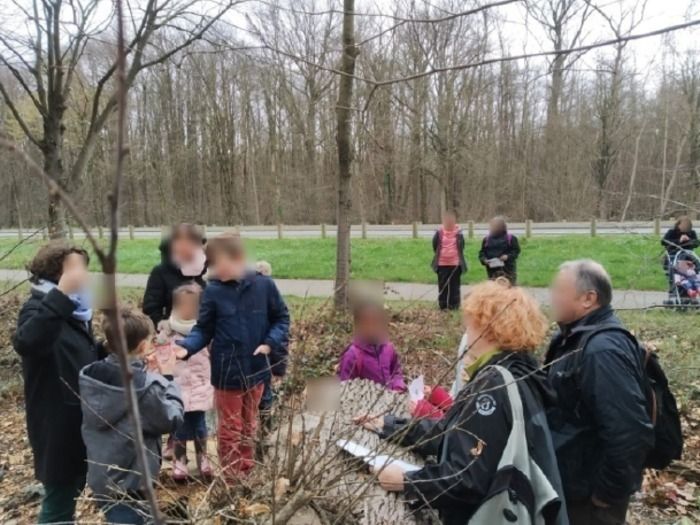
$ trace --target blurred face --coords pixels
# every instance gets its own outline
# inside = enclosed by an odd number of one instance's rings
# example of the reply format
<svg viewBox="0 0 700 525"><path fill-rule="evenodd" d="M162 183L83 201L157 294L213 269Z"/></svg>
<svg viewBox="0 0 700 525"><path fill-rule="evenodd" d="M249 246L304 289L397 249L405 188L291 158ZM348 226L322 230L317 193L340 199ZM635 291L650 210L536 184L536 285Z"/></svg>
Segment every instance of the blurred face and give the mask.
<svg viewBox="0 0 700 525"><path fill-rule="evenodd" d="M87 268L86 262L84 258L81 254L75 253L71 253L64 258L63 263L63 273L70 271L75 270L86 270Z"/></svg>
<svg viewBox="0 0 700 525"><path fill-rule="evenodd" d="M491 235L497 235L503 232L504 228L503 222L501 220L493 219L489 221L489 231Z"/></svg>
<svg viewBox="0 0 700 525"><path fill-rule="evenodd" d="M679 230L682 232L686 233L690 231L691 229L691 223L689 220L685 219L680 221L679 226Z"/></svg>
<svg viewBox="0 0 700 525"><path fill-rule="evenodd" d="M215 276L222 281L240 280L245 274L246 266L245 256L234 257L223 253L221 253L216 255L211 267Z"/></svg>
<svg viewBox="0 0 700 525"><path fill-rule="evenodd" d="M597 293L593 291L587 291L582 293L577 289L575 277L571 271L567 270L561 270L555 278L551 287L551 299L553 316L555 321L560 324L568 324L577 321L598 307L598 300Z"/></svg>
<svg viewBox="0 0 700 525"><path fill-rule="evenodd" d="M379 344L387 340L388 335L387 318L383 311L372 309L363 311L356 321L355 328L356 335L363 341L372 344Z"/></svg>
<svg viewBox="0 0 700 525"><path fill-rule="evenodd" d="M201 244L193 242L193 240L183 236L174 237L171 242L171 255L174 261L187 262L192 261L199 250L203 250Z"/></svg>
<svg viewBox="0 0 700 525"><path fill-rule="evenodd" d="M465 329L468 335L468 345L469 351L464 357L466 365L473 361L475 356L477 357L480 355L493 349L495 345L495 343L481 336L483 331L482 327L475 322L471 316L465 314L464 321Z"/></svg>
<svg viewBox="0 0 700 525"><path fill-rule="evenodd" d="M456 218L454 214L455 213L447 212L443 214L442 220L442 224L444 228L449 230L454 228L456 225Z"/></svg>
<svg viewBox="0 0 700 525"><path fill-rule="evenodd" d="M192 293L186 293L184 294L178 295L174 306L173 311L177 319L184 320L190 320L197 319L199 308L199 296Z"/></svg>

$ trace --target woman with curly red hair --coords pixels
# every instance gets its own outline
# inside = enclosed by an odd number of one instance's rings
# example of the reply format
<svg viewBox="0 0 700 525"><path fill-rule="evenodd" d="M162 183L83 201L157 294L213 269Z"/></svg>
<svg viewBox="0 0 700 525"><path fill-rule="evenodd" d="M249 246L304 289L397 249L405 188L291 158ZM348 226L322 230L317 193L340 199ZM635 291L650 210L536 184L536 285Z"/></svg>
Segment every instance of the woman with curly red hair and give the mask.
<svg viewBox="0 0 700 525"><path fill-rule="evenodd" d="M437 462L427 464L417 471L405 472L397 465L391 464L378 471L378 479L384 490L402 492L405 498L439 511L443 524L528 522L560 525L567 523L559 474L544 409L552 401L545 375L532 355L543 342L548 326L537 302L521 288L513 287L503 279L477 285L465 296L463 307L464 319L470 343L464 359L467 382L442 420L409 420L390 415L379 418L358 418L365 427L379 432L381 436L404 445L410 445L419 455L437 457Z"/></svg>

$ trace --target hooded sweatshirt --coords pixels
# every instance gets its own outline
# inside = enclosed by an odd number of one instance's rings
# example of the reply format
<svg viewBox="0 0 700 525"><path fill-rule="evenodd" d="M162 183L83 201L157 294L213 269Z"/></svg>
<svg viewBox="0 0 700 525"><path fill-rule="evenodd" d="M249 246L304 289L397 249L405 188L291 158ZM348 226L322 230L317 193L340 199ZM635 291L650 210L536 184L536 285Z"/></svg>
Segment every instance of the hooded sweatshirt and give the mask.
<svg viewBox="0 0 700 525"><path fill-rule="evenodd" d="M97 497L117 498L126 494L138 496L144 488L134 443L132 439L133 428L127 408L119 364L116 356L110 355L105 359L87 366L81 370L79 380L83 416L82 435L87 449L88 467L87 483ZM160 467L160 456L161 436L176 429L183 422L183 405L177 386L163 376L146 371L141 361L134 361L132 365L134 375L133 379L138 400L149 471L152 479L157 479Z"/></svg>

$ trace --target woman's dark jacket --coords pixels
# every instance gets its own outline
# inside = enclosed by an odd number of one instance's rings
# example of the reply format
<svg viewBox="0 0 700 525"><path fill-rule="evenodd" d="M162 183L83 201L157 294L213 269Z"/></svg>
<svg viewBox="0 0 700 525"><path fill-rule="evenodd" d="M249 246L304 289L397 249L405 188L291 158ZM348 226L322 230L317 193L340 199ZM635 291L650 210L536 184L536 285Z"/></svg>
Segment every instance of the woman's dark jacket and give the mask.
<svg viewBox="0 0 700 525"><path fill-rule="evenodd" d="M478 255L480 263L486 267L490 277L494 274L504 274L509 277L517 275L517 259L520 253L520 247L517 237L506 232L496 235L487 235L482 241L481 248ZM486 260L497 258L503 255L507 255L508 259L504 263L504 267L492 269L488 268Z"/></svg>
<svg viewBox="0 0 700 525"><path fill-rule="evenodd" d="M211 381L214 388L228 390L246 390L269 380L272 374L279 376L284 375L287 363L287 346L290 320L288 310L274 282L271 278L252 272L239 281L220 281L212 278L204 292L197 323L186 339L177 342L191 355L203 349L211 342ZM258 346L268 344L272 351L270 355L253 355Z"/></svg>
<svg viewBox="0 0 700 525"><path fill-rule="evenodd" d="M442 228L439 228L435 233L432 240L432 245L434 253L434 256L431 263L431 267L433 271L437 272L442 240ZM467 273L468 267L464 254L465 246L465 239L461 229L456 233L457 248L459 256L459 266L462 273Z"/></svg>
<svg viewBox="0 0 700 525"><path fill-rule="evenodd" d="M669 255L674 255L678 252L680 248L692 250L700 246L700 242L694 229L687 232L683 232L679 229L674 227L668 230L664 236L661 242ZM684 242L679 241L682 235L687 235L690 239Z"/></svg>
<svg viewBox="0 0 700 525"><path fill-rule="evenodd" d="M578 321L563 327L552 339L545 361L550 382L556 393L558 403L548 409L548 418L568 503L587 502L593 496L602 501L613 504L624 501L639 488L645 459L654 442L654 431L647 410L642 350L620 331L608 330L592 336L582 351L579 346L586 332L597 325L621 325L610 306L599 308Z"/></svg>
<svg viewBox="0 0 700 525"><path fill-rule="evenodd" d="M99 359L98 350L93 338L91 326L72 317L76 305L57 288L45 294L33 289L30 297L20 311L13 346L22 359L28 435L34 457L35 475L38 480L46 484L74 483L76 478L86 474L86 451L81 435L82 418L78 382L79 371L85 366Z"/></svg>
<svg viewBox="0 0 700 525"><path fill-rule="evenodd" d="M512 426L512 415L503 377L492 365L499 365L508 369L517 381L525 412L527 440L531 447L530 454L558 493L562 494L561 485L554 452L545 414L545 405L553 403L553 397L547 383L545 374L537 369L537 364L531 356L523 353L501 352L489 360L461 390L452 407L441 421L419 420L404 420L386 415L382 435L405 445L413 445L415 451L426 457L433 456L438 460L417 471L406 474L404 494L408 499L423 503L427 502L440 512L442 522L447 525L466 525L489 492ZM546 514L548 524L566 524L564 506L554 505Z"/></svg>
<svg viewBox="0 0 700 525"><path fill-rule="evenodd" d="M170 241L166 239L160 244L161 262L152 269L149 276L144 294L142 307L145 314L149 316L156 327L160 321L169 318L172 307L172 292L181 285L196 283L204 288L205 284L203 277L206 271L206 266L200 276L194 277L184 276L178 267L172 263L170 252Z"/></svg>

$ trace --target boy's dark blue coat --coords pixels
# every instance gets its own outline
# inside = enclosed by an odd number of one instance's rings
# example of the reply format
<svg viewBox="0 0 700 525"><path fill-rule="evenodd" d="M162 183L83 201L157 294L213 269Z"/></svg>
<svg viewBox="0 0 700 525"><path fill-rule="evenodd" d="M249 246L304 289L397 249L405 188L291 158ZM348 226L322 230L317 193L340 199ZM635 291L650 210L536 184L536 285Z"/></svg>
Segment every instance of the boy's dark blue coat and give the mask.
<svg viewBox="0 0 700 525"><path fill-rule="evenodd" d="M186 339L178 343L192 355L208 345L213 340L210 351L211 357L211 381L215 388L227 390L247 389L269 380L271 373L283 375L286 367L288 334L290 321L287 307L272 279L255 273L249 273L239 281L228 281L210 280L204 292L198 321L195 327ZM272 352L269 357L253 354L257 347L263 344L270 345Z"/></svg>

